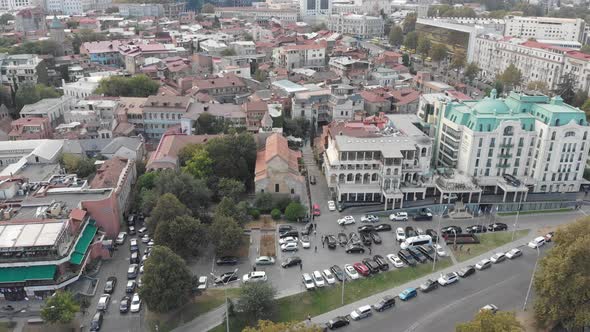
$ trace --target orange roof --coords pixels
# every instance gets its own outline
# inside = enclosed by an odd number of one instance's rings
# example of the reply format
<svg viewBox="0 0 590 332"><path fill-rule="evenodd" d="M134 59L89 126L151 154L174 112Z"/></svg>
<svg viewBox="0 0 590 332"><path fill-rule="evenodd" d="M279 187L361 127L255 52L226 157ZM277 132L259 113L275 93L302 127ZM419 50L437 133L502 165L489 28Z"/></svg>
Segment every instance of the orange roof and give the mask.
<svg viewBox="0 0 590 332"><path fill-rule="evenodd" d="M152 164L160 162L169 163L176 165L178 158L178 154L182 148L189 144L205 144L208 140L221 136L219 135L188 135L181 133L165 133L162 137L156 150L150 156L147 166L148 170Z"/></svg>
<svg viewBox="0 0 590 332"><path fill-rule="evenodd" d="M86 211L78 208L75 208L71 210L69 217L72 219L76 220L83 221L87 213Z"/></svg>
<svg viewBox="0 0 590 332"><path fill-rule="evenodd" d="M266 139L265 148L257 153L257 157L255 169L255 181L268 177L267 168L270 161L277 157L283 160L288 166L288 173L294 176L301 177L299 170L298 159L302 157L301 152L292 150L288 146L288 140L279 133L274 133Z"/></svg>
<svg viewBox="0 0 590 332"><path fill-rule="evenodd" d="M94 189L105 188L116 188L120 177L127 164L127 159L120 158L116 157L116 158L111 159L104 162L97 171L95 176L89 186Z"/></svg>

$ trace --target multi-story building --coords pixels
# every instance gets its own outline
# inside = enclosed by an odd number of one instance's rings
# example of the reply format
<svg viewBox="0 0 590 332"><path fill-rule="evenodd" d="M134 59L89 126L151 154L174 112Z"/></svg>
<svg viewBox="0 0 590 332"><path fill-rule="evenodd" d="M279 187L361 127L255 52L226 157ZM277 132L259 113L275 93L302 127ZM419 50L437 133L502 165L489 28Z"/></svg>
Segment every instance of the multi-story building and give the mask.
<svg viewBox="0 0 590 332"><path fill-rule="evenodd" d="M326 20L328 16L332 14L332 0L299 0L299 9L300 17L303 21L308 22L317 22L322 20Z"/></svg>
<svg viewBox="0 0 590 332"><path fill-rule="evenodd" d="M118 40L113 40L111 41L105 41L87 42L82 44L80 48L80 54L84 54L89 56L91 62L96 63L103 65L114 66L120 66L122 62L119 51L119 46L123 44L123 42Z"/></svg>
<svg viewBox="0 0 590 332"><path fill-rule="evenodd" d="M559 40L583 42L585 26L585 20L578 18L533 17L515 16L506 16L505 23L504 35L509 36L527 39L544 40Z"/></svg>
<svg viewBox="0 0 590 332"><path fill-rule="evenodd" d="M329 30L339 33L349 35L363 39L382 36L384 31L384 20L380 17L355 14L340 14L336 15L330 15L328 25Z"/></svg>
<svg viewBox="0 0 590 332"><path fill-rule="evenodd" d="M182 118L188 111L192 101L191 97L169 96L149 96L143 106L143 111L144 131L148 138L153 139L158 139L167 131L169 127L179 125Z"/></svg>
<svg viewBox="0 0 590 332"><path fill-rule="evenodd" d="M20 54L14 55L0 54L0 72L2 84L10 86L14 88L26 83L35 85L36 84L47 84L48 79L47 68L44 60L39 55L33 54Z"/></svg>
<svg viewBox="0 0 590 332"><path fill-rule="evenodd" d="M83 8L83 0L45 0L45 9L50 13L56 13L67 15L80 15L84 13Z"/></svg>
<svg viewBox="0 0 590 332"><path fill-rule="evenodd" d="M111 0L82 0L83 11L85 12L90 11L103 11L113 6L113 1Z"/></svg>
<svg viewBox="0 0 590 332"><path fill-rule="evenodd" d="M404 199L423 199L432 182L430 171L430 162L432 150L432 140L423 132L420 119L410 114L398 115L380 115L385 121L379 126L362 122L333 122L324 127L321 143L323 150L324 170L328 184L335 194L335 198L341 203L384 203L385 208L402 208Z"/></svg>
<svg viewBox="0 0 590 332"><path fill-rule="evenodd" d="M530 95L512 92L506 99L498 99L494 89L489 98L478 101L449 102L444 105L443 114L439 119L436 141L438 148L435 158L437 167L453 168L459 173L471 178L481 189L496 192L501 189L506 193L514 193L514 201L519 193L526 195L527 192L577 192L584 181L583 174L588 157L589 145L587 140L590 129L584 112L566 104L559 96L551 98L543 95ZM506 183L502 178L505 173L520 179L521 185L515 186Z"/></svg>
<svg viewBox="0 0 590 332"><path fill-rule="evenodd" d="M303 68L323 68L326 63L326 56L327 44L325 41L315 42L315 43L296 45L287 45L276 48L273 51L273 61L275 66L288 69Z"/></svg>
<svg viewBox="0 0 590 332"><path fill-rule="evenodd" d="M64 121L66 124L77 122L84 125L87 132L87 137L92 138L100 138L105 139L114 137L113 132L118 124L117 118L115 115L118 104L117 100L81 100L72 104L69 109L64 112Z"/></svg>
<svg viewBox="0 0 590 332"><path fill-rule="evenodd" d="M331 57L328 63L329 69L341 77L343 82L353 84L364 83L368 75L369 71L369 61L364 61L358 60L348 56L343 56L339 57Z"/></svg>
<svg viewBox="0 0 590 332"><path fill-rule="evenodd" d="M269 8L247 7L215 7L215 15L222 18L239 18L247 20L251 22L266 23L274 19L279 21L284 24L297 22L299 13L296 9L281 9Z"/></svg>
<svg viewBox="0 0 590 332"><path fill-rule="evenodd" d="M97 76L92 77L85 77L81 78L75 82L67 83L62 80L62 87L64 96L68 96L77 99L83 99L88 97L93 94L96 89L98 88L100 81L104 77Z"/></svg>
<svg viewBox="0 0 590 332"><path fill-rule="evenodd" d="M33 0L0 0L0 10L15 10L22 9L15 14L15 31L23 33L42 32L46 31L47 29L45 18L45 14L41 8L27 8L35 5Z"/></svg>
<svg viewBox="0 0 590 332"><path fill-rule="evenodd" d="M119 11L119 15L126 17L138 17L138 18L151 16L156 17L160 17L164 15L164 8L162 4L154 3L125 3L118 5Z"/></svg>
<svg viewBox="0 0 590 332"><path fill-rule="evenodd" d="M356 114L364 113L364 101L363 99L353 86L341 84L342 85L335 85L331 86L331 94L329 100L330 115L331 115L330 121L341 120L352 120Z"/></svg>
<svg viewBox="0 0 590 332"><path fill-rule="evenodd" d="M331 118L329 101L331 94L331 89L320 89L296 93L292 99L291 118L295 118L300 117L308 119L312 124L314 126L321 122L329 122Z"/></svg>
<svg viewBox="0 0 590 332"><path fill-rule="evenodd" d="M9 139L15 141L19 140L40 139L48 139L52 137L52 129L48 118L26 117L28 118L20 118L11 122L11 130L9 133Z"/></svg>
<svg viewBox="0 0 590 332"><path fill-rule="evenodd" d="M193 80L191 89L188 94L193 96L199 93L205 93L221 102L233 102L237 96L244 94L248 92L248 88L242 79L234 75L226 75L228 76Z"/></svg>
<svg viewBox="0 0 590 332"><path fill-rule="evenodd" d="M71 97L63 96L59 98L49 98L43 99L33 104L23 106L19 114L21 118L30 118L34 117L39 118L48 118L50 125L54 127L60 124L63 119L64 113L69 107L72 101Z"/></svg>

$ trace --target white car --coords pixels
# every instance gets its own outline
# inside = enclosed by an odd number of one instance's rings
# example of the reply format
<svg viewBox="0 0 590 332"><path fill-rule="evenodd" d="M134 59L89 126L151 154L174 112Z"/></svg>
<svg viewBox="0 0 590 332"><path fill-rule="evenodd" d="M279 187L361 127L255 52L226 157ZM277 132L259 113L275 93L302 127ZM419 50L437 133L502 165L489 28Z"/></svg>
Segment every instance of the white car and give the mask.
<svg viewBox="0 0 590 332"><path fill-rule="evenodd" d="M298 249L297 242L289 242L291 243L286 243L281 245L280 247L282 252L289 251L298 251Z"/></svg>
<svg viewBox="0 0 590 332"><path fill-rule="evenodd" d="M100 311L106 312L110 303L110 295L108 294L103 294L99 299L98 305L97 306L97 310Z"/></svg>
<svg viewBox="0 0 590 332"><path fill-rule="evenodd" d="M117 237L115 242L116 242L117 245L122 245L124 243L127 236L127 233L125 232L120 232Z"/></svg>
<svg viewBox="0 0 590 332"><path fill-rule="evenodd" d="M267 277L265 272L263 271L254 271L244 275L243 276L242 280L244 283L261 282L267 281Z"/></svg>
<svg viewBox="0 0 590 332"><path fill-rule="evenodd" d="M505 254L501 252L493 255L490 259L491 262L495 264L504 261L506 258Z"/></svg>
<svg viewBox="0 0 590 332"><path fill-rule="evenodd" d="M296 237L287 237L279 239L279 244L282 245L287 243L291 243L294 242L294 243L298 242L298 238Z"/></svg>
<svg viewBox="0 0 590 332"><path fill-rule="evenodd" d="M512 249L506 253L506 257L509 259L512 259L517 257L522 256L522 251L516 248Z"/></svg>
<svg viewBox="0 0 590 332"><path fill-rule="evenodd" d="M257 258L256 259L256 265L271 265L275 264L275 260L273 257L267 256L261 256Z"/></svg>
<svg viewBox="0 0 590 332"><path fill-rule="evenodd" d="M528 247L529 247L534 249L539 247L545 244L545 238L541 236L534 239L528 243Z"/></svg>
<svg viewBox="0 0 590 332"><path fill-rule="evenodd" d="M154 244L155 244L153 239L152 239L147 243L147 247L150 248L154 246Z"/></svg>
<svg viewBox="0 0 590 332"><path fill-rule="evenodd" d="M198 280L198 285L197 289L200 290L205 290L207 287L208 277L206 276L200 276Z"/></svg>
<svg viewBox="0 0 590 332"><path fill-rule="evenodd" d="M374 223L379 221L379 217L378 217L374 215L365 215L361 217L361 222L364 223Z"/></svg>
<svg viewBox="0 0 590 332"><path fill-rule="evenodd" d="M491 261L487 259L483 259L475 265L475 268L479 270L483 270L488 268L491 267L492 263Z"/></svg>
<svg viewBox="0 0 590 332"><path fill-rule="evenodd" d="M408 221L408 214L405 212L396 212L398 213L394 213L390 214L389 219L392 221Z"/></svg>
<svg viewBox="0 0 590 332"><path fill-rule="evenodd" d="M425 234L424 230L418 227L417 229L416 227L416 233L419 235L425 235Z"/></svg>
<svg viewBox="0 0 590 332"><path fill-rule="evenodd" d="M496 305L492 304L488 304L486 305L480 309L480 312L485 311L490 311L495 314L498 310L498 307Z"/></svg>
<svg viewBox="0 0 590 332"><path fill-rule="evenodd" d="M142 243L148 243L150 240L150 238L148 234L145 234L141 239Z"/></svg>
<svg viewBox="0 0 590 332"><path fill-rule="evenodd" d="M302 246L302 248L307 249L311 247L311 245L309 237L310 236L304 235L300 238L300 242Z"/></svg>
<svg viewBox="0 0 590 332"><path fill-rule="evenodd" d="M447 254L445 250L444 250L440 244L436 244L435 247L436 253L439 257L443 257L447 256Z"/></svg>
<svg viewBox="0 0 590 332"><path fill-rule="evenodd" d="M315 285L313 280L311 277L308 273L303 273L302 276L303 283L305 286L307 290L311 290L315 288Z"/></svg>
<svg viewBox="0 0 590 332"><path fill-rule="evenodd" d="M358 273L351 264L346 264L344 267L345 273L353 280L359 279L360 277Z"/></svg>
<svg viewBox="0 0 590 332"><path fill-rule="evenodd" d="M322 271L324 279L325 279L329 286L336 283L336 279L334 275L329 269L326 269Z"/></svg>
<svg viewBox="0 0 590 332"><path fill-rule="evenodd" d="M406 237L406 236L405 232L403 228L400 227L396 229L396 240L400 242L401 242L405 241Z"/></svg>
<svg viewBox="0 0 590 332"><path fill-rule="evenodd" d="M365 318L366 318L372 315L371 307L370 305L366 305L358 308L351 312L350 317L354 320L359 320Z"/></svg>
<svg viewBox="0 0 590 332"><path fill-rule="evenodd" d="M140 311L141 307L141 300L138 294L139 293L134 293L134 295L133 295L130 307L130 312L135 313Z"/></svg>
<svg viewBox="0 0 590 332"><path fill-rule="evenodd" d="M399 268L404 267L405 264L403 262L397 255L393 254L388 254L387 257L396 268Z"/></svg>
<svg viewBox="0 0 590 332"><path fill-rule="evenodd" d="M354 224L355 222L355 220L353 216L346 216L344 217L337 220L337 221L339 225L343 225Z"/></svg>
<svg viewBox="0 0 590 332"><path fill-rule="evenodd" d="M141 234L146 232L147 230L147 228L145 227L143 227L139 229L138 232L139 233Z"/></svg>
<svg viewBox="0 0 590 332"><path fill-rule="evenodd" d="M442 286L444 286L452 284L458 281L459 280L458 275L456 272L452 272L445 275L440 275L442 276L438 279L438 283Z"/></svg>
<svg viewBox="0 0 590 332"><path fill-rule="evenodd" d="M328 201L328 207L329 211L335 211L336 209L336 205L334 201Z"/></svg>
<svg viewBox="0 0 590 332"><path fill-rule="evenodd" d="M313 280L316 287L320 288L325 286L325 282L323 277L321 273L318 271L314 271L312 275Z"/></svg>

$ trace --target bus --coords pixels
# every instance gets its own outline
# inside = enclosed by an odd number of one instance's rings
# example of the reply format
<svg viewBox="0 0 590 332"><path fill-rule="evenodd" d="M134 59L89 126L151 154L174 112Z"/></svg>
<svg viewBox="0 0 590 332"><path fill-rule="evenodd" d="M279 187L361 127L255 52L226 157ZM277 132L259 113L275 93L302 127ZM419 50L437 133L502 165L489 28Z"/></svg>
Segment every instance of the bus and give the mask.
<svg viewBox="0 0 590 332"><path fill-rule="evenodd" d="M417 235L419 236L409 237L399 246L403 249L407 249L407 248L416 246L421 245L432 245L432 239L430 235Z"/></svg>

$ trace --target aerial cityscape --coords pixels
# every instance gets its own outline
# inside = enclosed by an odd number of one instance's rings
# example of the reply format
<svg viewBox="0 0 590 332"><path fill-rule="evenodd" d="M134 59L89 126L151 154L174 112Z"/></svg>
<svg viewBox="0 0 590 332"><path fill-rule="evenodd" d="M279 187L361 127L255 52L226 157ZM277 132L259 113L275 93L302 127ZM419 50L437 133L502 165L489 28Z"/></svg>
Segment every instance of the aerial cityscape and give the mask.
<svg viewBox="0 0 590 332"><path fill-rule="evenodd" d="M590 45L590 0L0 0L0 332L112 331L117 332L319 332L328 331L447 332L579 332L590 330Z"/></svg>

